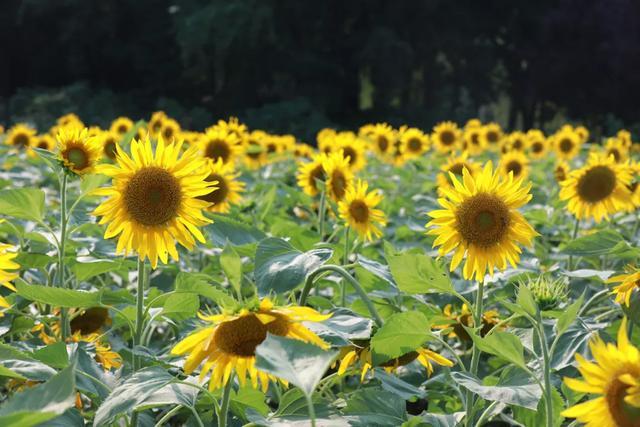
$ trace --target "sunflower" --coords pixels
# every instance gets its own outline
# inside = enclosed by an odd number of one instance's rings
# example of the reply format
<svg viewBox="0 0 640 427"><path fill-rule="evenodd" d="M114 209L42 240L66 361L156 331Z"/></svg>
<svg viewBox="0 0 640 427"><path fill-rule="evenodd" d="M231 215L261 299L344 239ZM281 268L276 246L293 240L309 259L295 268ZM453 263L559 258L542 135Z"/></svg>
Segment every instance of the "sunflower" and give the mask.
<svg viewBox="0 0 640 427"><path fill-rule="evenodd" d="M302 188L303 192L308 195L313 197L320 193L320 189L318 188L317 181L326 181L326 173L324 167L324 165L328 158L328 155L324 153L320 153L313 156L310 162L299 163L297 177L298 186Z"/></svg>
<svg viewBox="0 0 640 427"><path fill-rule="evenodd" d="M117 133L110 131L104 131L99 137L100 146L102 147L102 155L106 158L111 160L115 160L116 156L116 146L118 145L121 136Z"/></svg>
<svg viewBox="0 0 640 427"><path fill-rule="evenodd" d="M574 391L596 395L594 399L579 403L563 411L560 415L570 418L574 418L589 427L633 427L640 426L640 363L640 351L629 342L627 334L627 322L626 318L622 321L618 332L617 345L611 343L607 344L601 338L597 337L588 344L595 361L587 361L581 354L576 354L576 360L583 379L564 378L565 385Z"/></svg>
<svg viewBox="0 0 640 427"><path fill-rule="evenodd" d="M565 180L569 176L570 170L569 164L565 161L561 160L556 163L556 164L554 168L554 176L557 182L560 183Z"/></svg>
<svg viewBox="0 0 640 427"><path fill-rule="evenodd" d="M506 178L512 172L514 180L521 179L526 179L529 173L529 161L526 155L520 151L511 151L501 156L499 166L500 173Z"/></svg>
<svg viewBox="0 0 640 427"><path fill-rule="evenodd" d="M446 318L450 319L450 323L446 323L441 325L433 325L434 329L451 329L448 335L449 338L458 338L463 341L470 342L471 338L464 327L473 328L474 321L472 312L466 304L463 304L459 312L454 311L452 304L448 304L443 308L443 313ZM500 321L499 313L495 310L488 310L483 313L482 318L482 325L480 331L480 336L484 338Z"/></svg>
<svg viewBox="0 0 640 427"><path fill-rule="evenodd" d="M424 134L424 132L417 128L413 127L405 130L400 136L401 150L402 154L407 158L415 158L419 157L430 149L430 143L428 135Z"/></svg>
<svg viewBox="0 0 640 427"><path fill-rule="evenodd" d="M515 151L519 152L523 152L527 146L527 138L526 134L520 131L517 131L510 133L504 141L504 144L508 152Z"/></svg>
<svg viewBox="0 0 640 427"><path fill-rule="evenodd" d="M360 382L364 381L367 373L373 366L372 358L369 340L354 341L354 345L343 348L340 353L336 361L340 361L337 373L340 377L345 374L349 368L360 362ZM431 376L434 370L432 362L442 366L452 367L454 363L436 352L424 347L420 347L416 349L396 358L394 358L380 365L383 368L388 372L392 372L396 370L401 366L407 365L416 360L426 368L428 376Z"/></svg>
<svg viewBox="0 0 640 427"><path fill-rule="evenodd" d="M133 128L134 122L130 118L126 117L118 117L112 122L110 127L110 131L121 136L125 135L128 132Z"/></svg>
<svg viewBox="0 0 640 427"><path fill-rule="evenodd" d="M630 148L633 144L632 137L631 133L627 130L626 129L622 129L617 132L616 136L622 143L626 148Z"/></svg>
<svg viewBox="0 0 640 427"><path fill-rule="evenodd" d="M482 171L472 177L468 170L463 170L462 183L453 174L449 174L454 184L454 189L445 189L445 197L438 201L444 209L430 212L432 219L426 226L432 228L426 233L437 236L432 246L440 246L439 251L441 256L454 251L450 267L451 272L466 258L463 274L464 279L470 279L475 275L476 280L483 281L487 269L492 277L495 267L504 270L508 262L515 267L520 257L521 250L518 245L530 245L532 239L537 233L516 209L526 204L532 197L529 192L531 184L521 187L522 180L514 180L512 176L504 177L497 171L493 171L492 163L488 162Z"/></svg>
<svg viewBox="0 0 640 427"><path fill-rule="evenodd" d="M475 162L468 159L468 153L464 152L459 156L454 155L450 156L445 164L441 166L441 172L437 175L436 179L438 186L438 193L440 196L444 196L444 188L453 189L453 185L449 178L449 173L453 173L455 176L462 177L463 173L463 169L467 169L472 177L480 170L480 166Z"/></svg>
<svg viewBox="0 0 640 427"><path fill-rule="evenodd" d="M266 297L255 308L249 309L245 308L235 314L224 313L215 315L198 317L211 324L182 339L170 352L174 355L189 354L184 363L185 374L191 374L200 364L204 363L200 371L200 380L212 371L209 383L209 390L221 388L229 381L233 370L236 374L240 385L244 387L248 374L253 388L258 388L260 382L263 391L267 391L270 380L278 380L274 376L258 370L255 365L255 350L266 338L268 333L314 344L326 350L330 346L303 325L303 321L320 322L332 316L322 314L308 307L293 306L277 307Z"/></svg>
<svg viewBox="0 0 640 427"><path fill-rule="evenodd" d="M583 144L587 142L590 134L588 129L583 126L579 126L574 129L575 132L578 136L580 140L580 143Z"/></svg>
<svg viewBox="0 0 640 427"><path fill-rule="evenodd" d="M484 140L482 137L482 127L478 126L474 127L465 128L463 136L464 150L465 151L472 155L478 155L482 153L485 149Z"/></svg>
<svg viewBox="0 0 640 427"><path fill-rule="evenodd" d="M333 150L334 142L337 136L337 132L331 128L323 128L317 133L316 138L317 146L320 151L328 154Z"/></svg>
<svg viewBox="0 0 640 427"><path fill-rule="evenodd" d="M621 304L625 304L628 308L630 304L630 300L634 290L640 289L640 270L629 266L624 274L612 277L607 280L607 283L620 283L619 285L615 286L612 292L616 295L615 301Z"/></svg>
<svg viewBox="0 0 640 427"><path fill-rule="evenodd" d="M173 142L178 135L180 134L181 130L180 124L175 120L171 118L167 118L162 122L162 126L160 132L163 139L169 143Z"/></svg>
<svg viewBox="0 0 640 427"><path fill-rule="evenodd" d="M297 143L293 148L292 152L296 158L300 158L311 159L314 154L314 151L312 147L305 143Z"/></svg>
<svg viewBox="0 0 640 427"><path fill-rule="evenodd" d="M353 173L350 168L349 158L345 157L342 149L325 157L322 166L326 175L326 187L327 193L336 203L343 199L347 191L352 187L354 178Z"/></svg>
<svg viewBox="0 0 640 427"><path fill-rule="evenodd" d="M579 135L569 128L563 128L553 136L553 145L558 157L563 160L571 160L580 152L581 142Z"/></svg>
<svg viewBox="0 0 640 427"><path fill-rule="evenodd" d="M35 137L33 141L33 148L37 148L49 151L54 151L56 144L56 140L51 135L47 134L43 134Z"/></svg>
<svg viewBox="0 0 640 427"><path fill-rule="evenodd" d="M382 200L382 195L376 191L367 192L368 188L368 183L359 179L356 184L350 187L347 191L343 200L338 203L339 216L365 240L372 240L374 236L379 238L383 233L378 226L386 226L386 218L384 212L375 208Z"/></svg>
<svg viewBox="0 0 640 427"><path fill-rule="evenodd" d="M213 126L206 130L221 130L227 133L233 134L236 138L241 144L246 144L248 135L249 135L247 126L239 121L237 117L230 117L228 121L220 120Z"/></svg>
<svg viewBox="0 0 640 427"><path fill-rule="evenodd" d="M625 146L623 141L617 138L607 138L606 143L604 147L604 153L606 157L613 156L616 163L622 163L627 161L629 157L629 154L627 146Z"/></svg>
<svg viewBox="0 0 640 427"><path fill-rule="evenodd" d="M441 153L449 153L459 148L462 135L460 130L456 124L450 121L446 121L437 124L434 128L430 138L437 151Z"/></svg>
<svg viewBox="0 0 640 427"><path fill-rule="evenodd" d="M348 158L350 170L356 172L362 170L366 165L366 142L357 136L352 132L340 132L335 139L335 146L336 150L341 150L344 152L344 156Z"/></svg>
<svg viewBox="0 0 640 427"><path fill-rule="evenodd" d="M225 163L230 163L235 162L236 158L241 155L243 150L240 142L235 135L225 130L217 129L218 130L209 129L200 140L199 143L200 149L204 157L216 161L220 159Z"/></svg>
<svg viewBox="0 0 640 427"><path fill-rule="evenodd" d="M473 128L479 128L482 126L482 122L479 119L475 118L471 118L465 123L464 128L465 130Z"/></svg>
<svg viewBox="0 0 640 427"><path fill-rule="evenodd" d="M17 253L13 252L13 248L11 245L0 243L0 286L4 286L13 291L16 291L15 287L10 282L19 276L17 273L10 270L16 270L21 267L13 259L17 257ZM11 306L4 297L0 296L0 307L7 308ZM0 312L0 317L2 316L2 312Z"/></svg>
<svg viewBox="0 0 640 427"><path fill-rule="evenodd" d="M95 137L89 137L87 128L82 129L73 127L67 127L61 128L56 138L58 143L58 155L62 163L67 170L77 175L83 175L92 173L101 157L102 152L102 148Z"/></svg>
<svg viewBox="0 0 640 427"><path fill-rule="evenodd" d="M132 251L137 251L140 261L148 257L153 268L157 267L158 257L166 265L169 254L176 262L179 258L176 248L176 241L191 250L195 243L194 237L203 244L205 240L198 227L212 222L203 216L202 210L208 207L209 203L197 198L211 192L216 187L205 179L208 175L203 157L198 156L198 147L191 147L181 155L182 142L165 144L163 139L159 136L154 154L149 137L144 141L133 140L131 144L131 158L117 145L116 165L103 165L101 172L113 179L113 186L95 190L96 194L110 197L95 209L92 215L101 216L100 224L109 224L105 232L106 239L119 235L116 252L127 254Z"/></svg>
<svg viewBox="0 0 640 427"><path fill-rule="evenodd" d="M570 173L566 180L561 182L560 199L564 201L568 200L567 209L579 219L592 218L597 222L601 222L603 218L608 220L609 215L627 209L630 204L630 193L628 187L631 183L632 177L628 164L616 164L613 157L606 158L593 152L589 158L588 162L585 166Z"/></svg>
<svg viewBox="0 0 640 427"><path fill-rule="evenodd" d="M492 122L483 126L483 131L481 135L482 140L484 146L492 150L497 150L502 143L503 137L503 132L499 124L494 122Z"/></svg>
<svg viewBox="0 0 640 427"><path fill-rule="evenodd" d="M148 130L152 137L156 137L160 132L163 126L164 121L168 119L167 115L162 111L155 111L152 115L148 123Z"/></svg>
<svg viewBox="0 0 640 427"><path fill-rule="evenodd" d="M21 149L26 149L32 146L34 142L36 135L36 130L31 127L27 125L22 123L18 123L9 129L5 139L5 144Z"/></svg>
<svg viewBox="0 0 640 427"><path fill-rule="evenodd" d="M62 116L57 119L56 123L58 127L72 127L81 128L85 127L84 123L81 120L75 113L69 113Z"/></svg>
<svg viewBox="0 0 640 427"><path fill-rule="evenodd" d="M253 130L247 138L246 149L244 153L244 163L251 169L257 169L263 166L267 163L267 156L266 149L264 145L264 142L267 137L266 132L259 130Z"/></svg>
<svg viewBox="0 0 640 427"><path fill-rule="evenodd" d="M397 137L395 132L391 126L385 123L378 123L371 128L367 136L370 142L373 146L373 150L381 157L387 156L392 150Z"/></svg>
<svg viewBox="0 0 640 427"><path fill-rule="evenodd" d="M191 131L186 131L182 130L178 135L178 139L181 139L189 145L195 145L199 144L199 141L203 134L199 132Z"/></svg>
<svg viewBox="0 0 640 427"><path fill-rule="evenodd" d="M540 159L544 158L547 154L548 150L548 140L545 136L543 132L537 129L532 129L527 132L526 136L527 140L527 144L528 154L531 158L536 159Z"/></svg>
<svg viewBox="0 0 640 427"><path fill-rule="evenodd" d="M233 163L224 163L221 158L216 161L208 160L206 168L208 172L208 176L205 181L213 183L217 188L208 194L197 197L211 204L208 209L213 212L224 213L228 213L232 205L238 205L242 200L240 193L244 191L245 185L244 183L236 179L240 174L235 172Z"/></svg>

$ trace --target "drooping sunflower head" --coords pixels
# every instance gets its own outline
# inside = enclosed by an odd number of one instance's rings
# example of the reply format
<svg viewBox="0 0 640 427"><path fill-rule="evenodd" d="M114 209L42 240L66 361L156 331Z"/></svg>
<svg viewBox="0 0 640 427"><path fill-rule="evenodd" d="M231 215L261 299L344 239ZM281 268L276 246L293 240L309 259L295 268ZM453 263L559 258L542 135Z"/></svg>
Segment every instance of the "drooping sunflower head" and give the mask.
<svg viewBox="0 0 640 427"><path fill-rule="evenodd" d="M118 135L123 136L133 128L134 122L130 118L126 117L119 117L112 121L110 128L110 131Z"/></svg>
<svg viewBox="0 0 640 427"><path fill-rule="evenodd" d="M234 370L242 387L249 376L252 387L267 390L269 382L278 380L274 376L258 370L255 365L255 350L266 338L268 333L314 344L324 349L330 348L325 342L303 325L303 321L320 322L332 316L322 314L308 307L292 306L278 307L265 297L257 307L243 310L234 314L225 313L199 317L210 324L191 334L178 343L171 351L174 355L188 354L184 364L184 372L189 374L202 364L199 378L203 378L211 371L208 389L213 390L223 387L229 380L231 374Z"/></svg>
<svg viewBox="0 0 640 427"><path fill-rule="evenodd" d="M449 176L449 172L462 179L464 169L467 169L473 177L481 169L479 165L468 157L468 152L465 152L458 156L454 154L448 158L446 163L440 167L441 171L436 178L438 186L438 193L440 196L444 196L444 189L453 189L453 184Z"/></svg>
<svg viewBox="0 0 640 427"><path fill-rule="evenodd" d="M213 191L214 185L206 180L208 173L205 167L205 161L198 153L198 147L190 147L181 155L182 142L165 144L163 139L159 136L154 153L149 137L143 141L132 140L130 148L131 157L116 145L116 164L102 166L101 172L113 179L112 186L96 190L95 194L109 197L94 210L93 215L102 217L99 224L109 224L105 232L105 238L111 238L119 235L116 252L127 254L133 251L138 253L140 260L148 258L155 269L159 259L166 264L169 254L174 261L179 259L175 241L190 250L195 246L195 239L204 243L204 237L198 227L212 222L203 216L203 211L210 203L198 198Z"/></svg>
<svg viewBox="0 0 640 427"><path fill-rule="evenodd" d="M11 281L17 278L18 274L13 270L17 270L21 267L14 260L18 255L11 245L0 243L0 286L3 286L13 291L16 291L15 287L11 284ZM4 297L0 296L0 308L7 308L11 306ZM2 317L2 313L0 310L0 317Z"/></svg>
<svg viewBox="0 0 640 427"><path fill-rule="evenodd" d="M246 184L236 179L240 174L235 172L235 168L233 163L224 163L221 158L216 161L208 160L206 167L208 174L207 181L213 183L216 188L208 194L199 196L199 199L212 203L208 209L213 212L226 213L230 211L231 205L238 205L242 200L241 194L244 190Z"/></svg>
<svg viewBox="0 0 640 427"><path fill-rule="evenodd" d="M328 159L328 155L322 152L312 157L311 161L302 163L298 165L297 180L298 186L302 189L305 194L313 197L320 193L320 189L318 185L318 181L326 182L327 176L324 165Z"/></svg>
<svg viewBox="0 0 640 427"><path fill-rule="evenodd" d="M354 172L356 172L363 169L367 163L366 158L366 142L351 132L341 132L335 136L335 149L343 151L344 155L348 160L350 169Z"/></svg>
<svg viewBox="0 0 640 427"><path fill-rule="evenodd" d="M384 227L387 222L384 212L376 208L381 202L383 197L381 193L374 191L368 192L368 183L359 179L358 182L347 190L344 199L338 203L339 215L349 227L355 229L359 236L366 240L372 241L374 237L380 237L383 233L380 227Z"/></svg>
<svg viewBox="0 0 640 427"><path fill-rule="evenodd" d="M607 138L606 143L604 147L604 154L606 157L613 156L614 160L618 163L622 163L627 161L629 157L628 147L624 143L623 141L617 138Z"/></svg>
<svg viewBox="0 0 640 427"><path fill-rule="evenodd" d="M604 156L592 153L589 158L588 162L584 167L570 172L566 180L561 182L560 199L568 202L567 208L577 219L593 218L597 223L607 218L611 215L628 208L630 204L630 193L628 187L631 183L632 177L628 164L616 164L613 157L605 158Z"/></svg>
<svg viewBox="0 0 640 427"><path fill-rule="evenodd" d="M378 123L372 128L368 134L368 138L372 146L374 152L378 154L381 157L386 157L393 149L396 142L397 135L391 126L386 123Z"/></svg>
<svg viewBox="0 0 640 427"><path fill-rule="evenodd" d="M180 125L175 119L169 118L165 118L162 123L161 129L160 130L160 134L164 140L170 143L174 141L179 135L181 131Z"/></svg>
<svg viewBox="0 0 640 427"><path fill-rule="evenodd" d="M514 179L527 179L529 172L529 161L526 155L520 151L511 151L501 156L499 166L500 173L507 178L509 174L512 174Z"/></svg>
<svg viewBox="0 0 640 427"><path fill-rule="evenodd" d="M58 156L65 169L75 174L80 176L94 172L96 166L102 155L102 147L96 137L90 137L86 128L65 127L61 128L56 138L58 143Z"/></svg>
<svg viewBox="0 0 640 427"><path fill-rule="evenodd" d="M439 153L449 153L459 148L462 140L462 133L456 124L450 121L446 121L437 124L433 129L431 136L431 141Z"/></svg>
<svg viewBox="0 0 640 427"><path fill-rule="evenodd" d="M556 154L560 160L570 160L580 152L581 144L579 135L572 129L567 128L563 128L553 136L553 143Z"/></svg>
<svg viewBox="0 0 640 427"><path fill-rule="evenodd" d="M503 132L499 124L494 122L492 122L483 126L483 131L481 135L484 144L483 145L488 148L495 151L501 146L503 138Z"/></svg>
<svg viewBox="0 0 640 427"><path fill-rule="evenodd" d="M51 135L47 134L43 134L35 137L33 144L33 148L37 148L49 151L53 151L56 146L56 140Z"/></svg>
<svg viewBox="0 0 640 427"><path fill-rule="evenodd" d="M105 327L110 326L112 321L107 308L101 307L93 307L81 311L75 314L70 322L71 332L74 333L79 333L82 335L87 335L101 331Z"/></svg>
<svg viewBox="0 0 640 427"><path fill-rule="evenodd" d="M470 127L465 129L463 137L464 143L464 151L466 151L472 155L478 155L482 153L485 149L485 142L482 137L483 129L480 125L475 127Z"/></svg>
<svg viewBox="0 0 640 427"><path fill-rule="evenodd" d="M218 129L209 129L200 140L199 145L203 156L216 162L219 158L225 163L235 162L240 155L242 154L243 148L239 141L235 135L224 130Z"/></svg>
<svg viewBox="0 0 640 427"><path fill-rule="evenodd" d="M405 130L402 134L400 139L401 143L401 153L408 158L415 158L419 157L430 149L430 143L429 136L425 134L421 129L413 127Z"/></svg>
<svg viewBox="0 0 640 427"><path fill-rule="evenodd" d="M533 237L537 234L517 209L525 205L532 197L529 192L531 184L522 187L522 180L515 180L512 176L504 177L497 171L493 171L492 163L488 162L482 171L472 177L468 170L463 170L463 176L461 181L452 174L449 175L454 184L454 189L445 189L444 196L439 201L443 209L430 212L432 219L427 225L429 234L437 236L432 246L438 247L441 256L454 252L450 267L452 272L466 258L463 273L464 279L471 279L474 275L476 280L483 281L486 271L492 276L496 267L502 270L506 268L508 262L515 267L520 257L521 250L519 245L530 245Z"/></svg>
<svg viewBox="0 0 640 427"><path fill-rule="evenodd" d="M162 111L155 111L152 115L148 123L148 130L150 134L154 137L159 134L163 126L164 121L168 118L166 114Z"/></svg>
<svg viewBox="0 0 640 427"><path fill-rule="evenodd" d="M36 134L36 130L31 127L27 125L22 123L18 123L9 129L5 139L6 144L22 150L26 150L27 148L32 147L35 139Z"/></svg>
<svg viewBox="0 0 640 427"><path fill-rule="evenodd" d="M255 130L248 134L246 148L244 151L244 163L251 169L258 169L267 163L267 155L266 148L264 144L268 136L265 131Z"/></svg>
<svg viewBox="0 0 640 427"><path fill-rule="evenodd" d="M543 132L537 129L533 129L528 131L526 135L527 139L527 144L528 154L531 158L536 159L541 159L545 157L548 151L549 146L548 141Z"/></svg>
<svg viewBox="0 0 640 427"><path fill-rule="evenodd" d="M622 322L618 331L617 344L605 343L601 338L597 337L591 341L589 345L594 361L589 361L579 354L575 356L582 379L564 378L565 385L575 391L594 395L595 398L575 405L562 412L562 417L575 418L580 422L589 426L636 427L640 425L640 352L634 345L630 343L627 334L627 321L625 317Z"/></svg>
<svg viewBox="0 0 640 427"><path fill-rule="evenodd" d="M109 131L105 131L100 134L98 138L102 149L102 153L103 157L113 161L116 157L116 147L119 143L121 138L120 134L113 132Z"/></svg>
<svg viewBox="0 0 640 427"><path fill-rule="evenodd" d="M353 184L354 177L349 164L349 158L345 157L343 149L329 154L324 160L322 166L326 175L326 189L327 193L331 199L337 202L343 199L346 193Z"/></svg>

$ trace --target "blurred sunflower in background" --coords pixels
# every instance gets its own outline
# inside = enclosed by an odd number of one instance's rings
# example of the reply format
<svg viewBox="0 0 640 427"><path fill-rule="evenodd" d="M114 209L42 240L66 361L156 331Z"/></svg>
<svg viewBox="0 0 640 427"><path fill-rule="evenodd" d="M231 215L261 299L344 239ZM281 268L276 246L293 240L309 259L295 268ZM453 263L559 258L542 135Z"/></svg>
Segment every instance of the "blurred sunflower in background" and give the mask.
<svg viewBox="0 0 640 427"><path fill-rule="evenodd" d="M413 127L407 129L402 133L400 138L401 148L401 153L408 159L418 158L430 149L430 143L429 136L425 134L421 129Z"/></svg>
<svg viewBox="0 0 640 427"><path fill-rule="evenodd" d="M162 125L160 130L160 134L164 140L169 143L173 142L177 138L181 131L181 127L179 123L175 119L169 118L165 118L162 123Z"/></svg>
<svg viewBox="0 0 640 427"><path fill-rule="evenodd" d="M508 177L512 172L514 180L527 178L529 174L529 161L526 155L520 151L510 151L501 156L498 168L503 176Z"/></svg>
<svg viewBox="0 0 640 427"><path fill-rule="evenodd" d="M49 151L54 151L56 144L56 140L51 135L47 134L43 134L35 137L33 141L33 148L37 148Z"/></svg>
<svg viewBox="0 0 640 427"><path fill-rule="evenodd" d="M18 123L13 126L9 129L5 138L5 144L22 150L26 150L27 148L32 147L36 138L36 130L28 125L23 123Z"/></svg>
<svg viewBox="0 0 640 427"><path fill-rule="evenodd" d="M202 212L210 203L198 198L213 191L215 185L205 180L208 176L204 159L198 155L198 147L190 147L181 155L182 142L165 144L161 136L155 145L155 154L149 138L144 141L133 140L130 147L131 157L117 145L116 165L102 165L101 172L112 178L112 186L96 190L94 194L109 197L94 210L93 215L102 217L99 224L108 224L104 237L108 239L119 235L116 252L126 254L136 251L140 260L149 258L152 268L156 269L159 258L166 265L169 254L175 262L180 258L176 249L176 241L188 249L193 249L196 239L204 244L204 237L198 228L212 221L204 217Z"/></svg>
<svg viewBox="0 0 640 427"><path fill-rule="evenodd" d="M236 314L225 313L199 317L210 325L196 331L179 342L170 352L174 355L188 354L183 367L186 375L190 374L202 364L199 376L201 380L211 371L209 382L209 389L214 390L225 386L234 371L241 386L245 386L248 375L252 388L261 388L266 393L270 381L277 381L276 377L258 370L255 365L256 360L255 355L256 347L266 339L267 333L311 343L323 349L331 347L301 323L306 321L321 322L332 316L319 313L310 307L292 306L277 307L269 298L263 298L257 307L244 308Z"/></svg>
<svg viewBox="0 0 640 427"><path fill-rule="evenodd" d="M317 146L319 151L328 154L333 151L333 148L337 133L334 129L330 128L323 128L317 133L316 138Z"/></svg>
<svg viewBox="0 0 640 427"><path fill-rule="evenodd" d="M349 159L344 156L343 150L339 150L328 155L323 161L322 167L326 176L326 191L333 201L338 202L344 198L348 190L352 187L354 178L353 173L350 168Z"/></svg>
<svg viewBox="0 0 640 427"><path fill-rule="evenodd" d="M615 163L621 163L626 162L629 158L629 154L627 146L620 139L616 138L607 138L604 148L604 154L606 157L613 156Z"/></svg>
<svg viewBox="0 0 640 427"><path fill-rule="evenodd" d="M455 310L451 304L447 304L443 310L443 315L451 322L433 326L434 329L445 330L451 329L448 335L449 338L458 338L463 341L470 342L471 338L465 328L474 328L473 314L467 305L463 304L459 312ZM500 318L499 313L495 310L486 310L482 316L482 323L479 336L484 337L490 331L500 323Z"/></svg>
<svg viewBox="0 0 640 427"><path fill-rule="evenodd" d="M527 146L527 138L526 134L520 131L514 131L507 136L504 140L504 147L506 148L506 152L516 151L519 152L524 152Z"/></svg>
<svg viewBox="0 0 640 427"><path fill-rule="evenodd" d="M554 176L557 182L560 183L566 179L569 175L570 170L571 170L568 163L563 160L561 160L556 162L556 164L554 168Z"/></svg>
<svg viewBox="0 0 640 427"><path fill-rule="evenodd" d="M581 146L581 140L579 135L569 128L564 128L552 136L554 149L558 158L562 160L570 160L579 154Z"/></svg>
<svg viewBox="0 0 640 427"><path fill-rule="evenodd" d="M120 138L119 134L110 131L102 132L98 138L100 144L102 148L102 153L104 157L114 161L116 157L116 145L118 145Z"/></svg>
<svg viewBox="0 0 640 427"><path fill-rule="evenodd" d="M239 143L244 145L247 141L249 135L247 126L239 121L237 117L230 117L228 121L223 120L219 120L216 125L206 130L221 130L224 132L234 135Z"/></svg>
<svg viewBox="0 0 640 427"><path fill-rule="evenodd" d="M248 135L246 147L243 159L248 168L255 170L263 166L267 163L267 154L264 142L267 137L266 131L254 130Z"/></svg>
<svg viewBox="0 0 640 427"><path fill-rule="evenodd" d="M312 197L318 195L322 191L318 187L318 181L324 182L327 176L324 167L324 165L328 158L328 155L322 152L313 156L311 160L312 161L300 163L298 167L297 176L297 180L298 186L302 189L304 193Z"/></svg>
<svg viewBox="0 0 640 427"><path fill-rule="evenodd" d="M350 187L347 191L343 200L338 203L339 215L347 224L351 228L355 229L359 236L364 239L370 241L375 237L379 237L383 234L379 227L384 227L387 221L383 211L376 208L382 200L382 196L379 192L375 191L368 192L368 183L359 179L356 184Z"/></svg>
<svg viewBox="0 0 640 427"><path fill-rule="evenodd" d="M584 126L577 126L574 130L575 132L578 136L581 144L585 144L588 140L590 135L589 130Z"/></svg>
<svg viewBox="0 0 640 427"><path fill-rule="evenodd" d="M503 132L499 124L494 122L492 122L483 126L481 136L483 142L483 146L491 150L498 150L502 143L504 137Z"/></svg>
<svg viewBox="0 0 640 427"><path fill-rule="evenodd" d="M235 162L241 155L243 151L241 144L235 135L225 130L219 129L209 129L199 141L199 145L203 156L216 162L220 159L225 163Z"/></svg>
<svg viewBox="0 0 640 427"><path fill-rule="evenodd" d="M162 129L164 121L168 119L167 115L162 111L157 111L152 113L151 117L148 123L148 130L152 137L155 138L159 135Z"/></svg>
<svg viewBox="0 0 640 427"><path fill-rule="evenodd" d="M437 124L434 128L430 138L433 145L438 152L446 154L458 149L461 142L462 135L460 130L455 122L446 121Z"/></svg>
<svg viewBox="0 0 640 427"><path fill-rule="evenodd" d="M240 174L235 172L235 168L233 163L225 163L219 158L216 162L209 160L206 165L208 173L206 180L217 187L209 193L198 197L200 199L210 203L208 210L213 212L226 213L230 211L231 205L238 205L242 200L241 194L245 188L245 184L237 179Z"/></svg>
<svg viewBox="0 0 640 427"><path fill-rule="evenodd" d="M341 132L335 136L335 149L343 151L344 155L348 160L351 171L356 172L362 170L366 165L366 142L357 136L352 132Z"/></svg>
<svg viewBox="0 0 640 427"><path fill-rule="evenodd" d="M74 113L69 113L59 117L56 122L57 126L62 127L69 127L84 128L85 126L79 116Z"/></svg>
<svg viewBox="0 0 640 427"><path fill-rule="evenodd" d="M547 155L549 148L549 144L547 139L542 131L537 129L533 129L528 131L526 135L527 143L527 148L528 156L535 160L542 159Z"/></svg>
<svg viewBox="0 0 640 427"><path fill-rule="evenodd" d="M463 136L464 146L464 151L468 152L471 155L478 155L485 151L485 142L483 138L482 139L483 129L481 126L474 126L472 127L465 127Z"/></svg>
<svg viewBox="0 0 640 427"><path fill-rule="evenodd" d="M585 402L576 404L563 411L560 415L570 418L574 418L588 426L619 427L636 427L640 419L640 352L634 345L630 343L627 334L627 319L623 318L618 331L617 344L607 343L597 336L589 343L589 348L595 361L589 361L579 354L576 354L577 367L584 379L564 378L564 383L568 388L577 392L591 394L597 397Z"/></svg>
<svg viewBox="0 0 640 427"><path fill-rule="evenodd" d="M561 182L560 199L568 202L567 209L578 219L593 218L597 223L607 218L611 215L628 208L630 204L630 193L628 187L631 183L632 177L631 172L627 164L617 164L612 157L607 158L603 156L592 152L586 165L569 173L567 179Z"/></svg>
<svg viewBox="0 0 640 427"><path fill-rule="evenodd" d="M126 117L119 117L112 121L110 127L110 131L122 137L133 128L134 122L130 118Z"/></svg>
<svg viewBox="0 0 640 427"><path fill-rule="evenodd" d="M392 127L385 123L380 123L373 125L371 129L367 131L367 136L373 148L373 151L379 156L383 158L390 154L396 141L396 134Z"/></svg>
<svg viewBox="0 0 640 427"><path fill-rule="evenodd" d="M450 267L451 272L466 258L462 277L483 281L486 272L493 276L494 268L505 269L508 261L515 268L520 258L521 249L518 245L530 245L533 237L538 235L522 215L516 210L526 204L532 197L530 193L531 183L521 187L522 180L515 180L511 177L504 178L498 171L493 171L492 163L488 162L482 171L472 177L468 170L463 170L462 182L453 175L454 189L444 189L444 197L438 200L443 209L433 211L428 214L433 218L427 225L429 229L427 234L437 236L432 246L438 247L441 256L454 252Z"/></svg>
<svg viewBox="0 0 640 427"><path fill-rule="evenodd" d="M445 193L443 189L453 189L453 184L448 173L451 173L460 178L463 176L463 171L466 167L472 177L481 169L479 164L470 159L467 152L465 152L460 155L453 155L448 158L446 163L441 166L441 172L436 177L436 181L438 185L438 194L443 197Z"/></svg>
<svg viewBox="0 0 640 427"><path fill-rule="evenodd" d="M75 174L80 176L93 173L102 155L102 149L96 137L89 137L87 128L66 127L61 129L56 137L58 145L58 155L65 168Z"/></svg>
<svg viewBox="0 0 640 427"><path fill-rule="evenodd" d="M0 286L3 286L15 292L16 291L15 287L10 282L18 277L18 273L12 270L18 270L21 266L14 261L18 254L14 250L13 246L4 243L0 243ZM8 308L11 306L6 299L0 295L0 308ZM0 311L0 318L4 314Z"/></svg>

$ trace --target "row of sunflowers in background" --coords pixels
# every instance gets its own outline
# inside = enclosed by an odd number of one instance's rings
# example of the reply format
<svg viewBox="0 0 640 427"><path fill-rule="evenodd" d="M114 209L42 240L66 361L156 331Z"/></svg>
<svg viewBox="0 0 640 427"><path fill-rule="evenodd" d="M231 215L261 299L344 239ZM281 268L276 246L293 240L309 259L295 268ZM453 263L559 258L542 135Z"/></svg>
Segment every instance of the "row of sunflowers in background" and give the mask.
<svg viewBox="0 0 640 427"><path fill-rule="evenodd" d="M286 425L479 426L492 421L531 426L559 426L574 419L587 425L636 426L640 419L640 340L632 330L638 322L640 272L636 271L640 203L638 147L626 129L602 141L591 141L587 128L567 124L548 136L540 130L505 132L496 122L438 123L430 133L408 125L396 129L384 123L363 125L357 132L322 129L314 147L287 136L252 130L234 118L219 121L202 132L188 131L161 111L146 122L117 117L108 129L85 125L76 114L67 114L43 134L23 123L2 130L0 188L0 336L0 425L118 425Z"/></svg>

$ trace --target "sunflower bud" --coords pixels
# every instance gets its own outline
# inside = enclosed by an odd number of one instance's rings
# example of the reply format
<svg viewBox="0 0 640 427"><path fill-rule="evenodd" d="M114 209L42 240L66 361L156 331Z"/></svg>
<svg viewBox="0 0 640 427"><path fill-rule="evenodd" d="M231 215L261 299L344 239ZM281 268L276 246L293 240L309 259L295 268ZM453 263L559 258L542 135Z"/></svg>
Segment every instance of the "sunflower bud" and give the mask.
<svg viewBox="0 0 640 427"><path fill-rule="evenodd" d="M549 310L554 308L567 299L567 282L563 279L552 280L545 276L538 276L535 280L531 279L526 283L541 310Z"/></svg>

